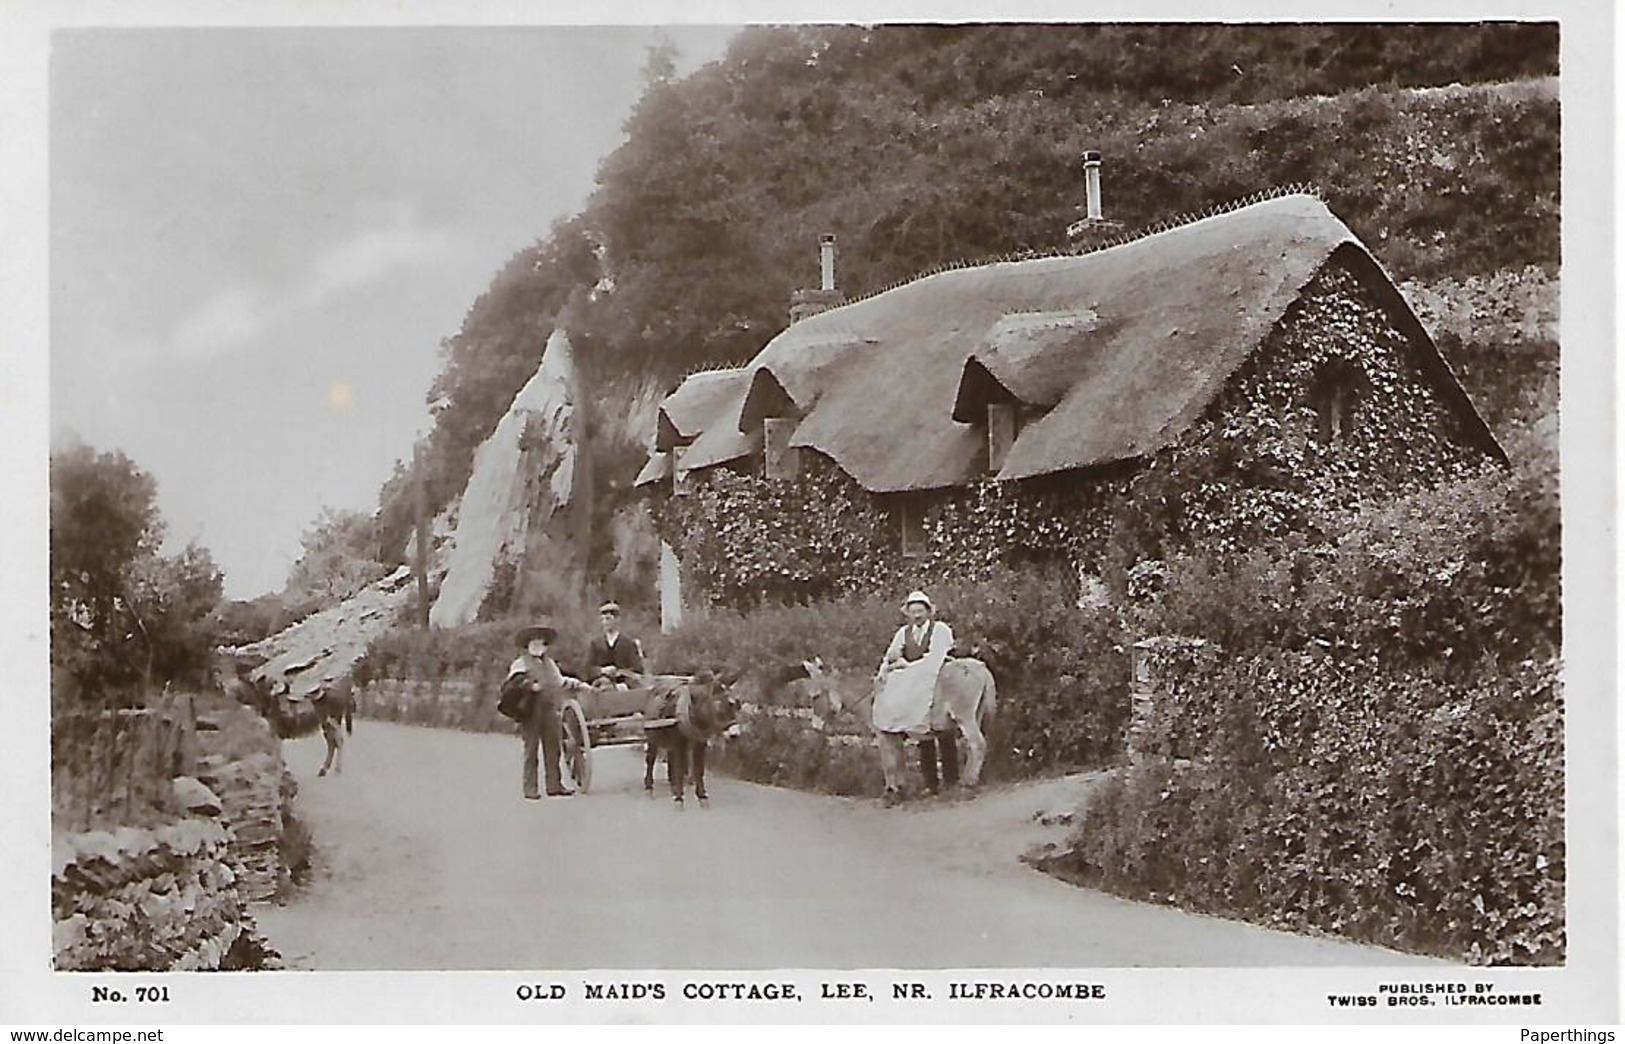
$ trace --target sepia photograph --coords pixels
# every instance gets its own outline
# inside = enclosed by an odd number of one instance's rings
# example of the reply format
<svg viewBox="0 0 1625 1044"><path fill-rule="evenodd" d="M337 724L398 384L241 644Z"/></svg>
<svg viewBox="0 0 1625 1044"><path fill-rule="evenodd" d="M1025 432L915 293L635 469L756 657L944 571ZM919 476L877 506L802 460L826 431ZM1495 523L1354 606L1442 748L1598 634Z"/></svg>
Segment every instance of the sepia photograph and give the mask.
<svg viewBox="0 0 1625 1044"><path fill-rule="evenodd" d="M629 4L533 24L484 6L202 9L159 5L14 8L8 78L36 85L6 112L22 162L5 181L6 267L7 538L5 808L24 857L7 870L0 1023L1085 1021L1106 1023L1603 1024L1619 1022L1618 718L1615 670L1612 15L1575 5L1476 12L1460 4L1258 13L926 10L643 13Z"/></svg>

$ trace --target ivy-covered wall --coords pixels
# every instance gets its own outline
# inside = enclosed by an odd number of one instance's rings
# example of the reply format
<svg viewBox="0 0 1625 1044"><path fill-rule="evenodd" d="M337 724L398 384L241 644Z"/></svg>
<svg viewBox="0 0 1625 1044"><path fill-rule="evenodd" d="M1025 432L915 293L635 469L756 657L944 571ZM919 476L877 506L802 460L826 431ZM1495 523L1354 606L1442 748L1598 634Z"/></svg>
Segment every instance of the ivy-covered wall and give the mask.
<svg viewBox="0 0 1625 1044"><path fill-rule="evenodd" d="M1348 269L1331 264L1310 283L1288 314L1195 425L1129 486L1132 511L1152 555L1168 540L1214 552L1243 550L1261 539L1297 532L1322 537L1325 518L1468 475L1489 462L1487 454L1471 446L1464 427L1423 376L1417 348L1392 327L1373 294ZM1339 367L1352 376L1346 430L1327 439L1316 386Z"/></svg>
<svg viewBox="0 0 1625 1044"><path fill-rule="evenodd" d="M800 475L793 481L769 481L758 472L720 468L694 475L689 494L666 497L656 511L659 533L680 555L686 599L737 608L806 601L935 581L982 579L997 567L1062 566L1101 575L1187 548L1227 553L1294 532L1316 541L1330 516L1470 473L1489 461L1423 376L1412 344L1390 325L1377 299L1349 269L1331 263L1313 280L1287 315L1183 438L1150 460L1015 483L979 482L965 487L892 497L870 496L823 456L803 449ZM904 501L923 516L923 544L917 555L903 556L900 513ZM1327 397L1340 395L1340 414L1329 424Z"/></svg>

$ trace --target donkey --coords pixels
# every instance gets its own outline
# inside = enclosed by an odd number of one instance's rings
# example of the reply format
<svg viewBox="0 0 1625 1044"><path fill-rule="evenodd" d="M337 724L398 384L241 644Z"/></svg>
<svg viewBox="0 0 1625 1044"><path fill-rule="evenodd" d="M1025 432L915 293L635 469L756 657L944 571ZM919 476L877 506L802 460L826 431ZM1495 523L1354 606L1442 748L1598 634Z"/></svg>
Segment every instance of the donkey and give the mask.
<svg viewBox="0 0 1625 1044"><path fill-rule="evenodd" d="M934 730L945 731L951 724L958 727L965 741L967 758L962 780L964 787L974 789L979 785L988 747L987 734L996 710L996 686L991 672L982 661L971 657L947 660L937 676L930 721ZM842 678L816 658L801 665L810 683L808 689L815 699L825 701L832 716L848 712L868 717L880 682L874 682L853 703L847 704L842 694ZM902 777L904 736L879 732L882 766L888 788L900 788Z"/></svg>
<svg viewBox="0 0 1625 1044"><path fill-rule="evenodd" d="M644 715L653 725L646 725L644 791L653 796L655 765L661 753L666 755L668 781L673 800L677 807L682 808L687 782L692 780L695 795L702 807L709 804L704 775L708 741L727 732L738 721L739 705L729 686L710 672L702 672L691 677L669 676L650 679L651 695Z"/></svg>
<svg viewBox="0 0 1625 1044"><path fill-rule="evenodd" d="M353 733L354 698L352 680L347 676L339 678L328 675L311 696L311 706L315 709L320 728L326 743L326 754L318 776L326 776L331 767L336 774L342 774L343 752L347 735Z"/></svg>

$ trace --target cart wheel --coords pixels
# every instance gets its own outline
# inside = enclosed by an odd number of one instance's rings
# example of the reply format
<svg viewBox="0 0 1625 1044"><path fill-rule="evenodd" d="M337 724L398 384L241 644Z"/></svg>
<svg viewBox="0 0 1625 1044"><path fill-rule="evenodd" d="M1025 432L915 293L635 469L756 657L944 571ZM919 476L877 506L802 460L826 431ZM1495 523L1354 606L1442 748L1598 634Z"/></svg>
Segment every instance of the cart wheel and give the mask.
<svg viewBox="0 0 1625 1044"><path fill-rule="evenodd" d="M591 781L591 769L592 743L584 715L578 703L573 700L566 703L562 709L562 758L564 771L569 774L577 791L583 793L588 791Z"/></svg>

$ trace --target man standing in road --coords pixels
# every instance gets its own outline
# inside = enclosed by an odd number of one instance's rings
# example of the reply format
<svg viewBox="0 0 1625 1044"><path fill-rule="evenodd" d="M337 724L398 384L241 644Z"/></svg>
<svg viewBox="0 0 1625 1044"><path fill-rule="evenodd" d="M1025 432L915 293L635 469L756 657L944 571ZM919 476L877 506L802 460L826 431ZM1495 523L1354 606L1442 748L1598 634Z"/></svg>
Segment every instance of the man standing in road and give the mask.
<svg viewBox="0 0 1625 1044"><path fill-rule="evenodd" d="M562 742L561 715L566 692L591 692L588 683L564 675L550 654L550 648L557 640L557 630L548 623L540 623L520 630L516 637L523 651L513 662L502 688L504 695L515 687L529 691L528 705L520 722L524 742L523 791L525 799L539 799L537 772L538 742L544 765L547 795L551 797L571 796L574 792L563 787L560 764Z"/></svg>

